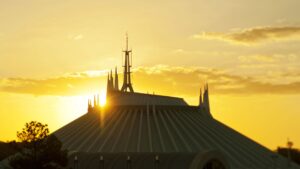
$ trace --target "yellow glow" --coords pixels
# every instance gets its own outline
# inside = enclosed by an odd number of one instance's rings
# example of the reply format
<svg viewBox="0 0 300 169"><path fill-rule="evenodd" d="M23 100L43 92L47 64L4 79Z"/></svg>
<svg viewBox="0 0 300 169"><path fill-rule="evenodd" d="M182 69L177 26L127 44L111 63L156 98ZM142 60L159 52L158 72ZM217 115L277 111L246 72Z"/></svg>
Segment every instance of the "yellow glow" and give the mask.
<svg viewBox="0 0 300 169"><path fill-rule="evenodd" d="M62 104L58 105L58 109L63 110L64 110L64 112L59 114L59 120L65 124L66 124L71 120L75 119L79 117L87 112L88 100L88 99L92 97L89 96L73 96L69 97L60 97L60 102L61 100Z"/></svg>
<svg viewBox="0 0 300 169"><path fill-rule="evenodd" d="M133 48L132 84L135 91L182 97L190 103L196 105L199 97L199 88L207 81L210 87L210 104L213 117L272 149L284 144L288 136L294 143L300 143L299 126L300 114L299 106L300 94L300 53L298 49L300 39L299 26L289 24L299 20L299 10L294 0L277 1L269 0L261 1L258 8L258 1L235 1L235 3L207 1L204 7L201 1L151 1L151 3L142 1L104 1L91 0L87 1L45 1L27 0L25 1L1 1L0 10L0 86L0 141L15 139L17 131L21 130L26 122L33 120L48 124L51 132L69 123L87 112L89 98L94 105L94 95L99 94L99 101L102 115L110 104L106 98L107 70L118 66L120 85L122 81L122 51L125 47L125 32L129 32L129 49ZM232 15L232 9L238 9L241 15Z"/></svg>
<svg viewBox="0 0 300 169"><path fill-rule="evenodd" d="M104 90L102 90L100 94L100 106L103 107L106 105L106 91Z"/></svg>

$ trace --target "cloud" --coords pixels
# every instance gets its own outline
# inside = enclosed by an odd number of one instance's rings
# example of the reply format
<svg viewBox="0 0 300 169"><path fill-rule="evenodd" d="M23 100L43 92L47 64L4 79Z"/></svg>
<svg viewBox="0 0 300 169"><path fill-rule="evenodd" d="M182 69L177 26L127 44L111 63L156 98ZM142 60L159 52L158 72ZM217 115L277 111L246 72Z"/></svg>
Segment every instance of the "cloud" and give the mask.
<svg viewBox="0 0 300 169"><path fill-rule="evenodd" d="M77 35L72 39L76 40L79 40L83 38L83 35L81 34Z"/></svg>
<svg viewBox="0 0 300 169"><path fill-rule="evenodd" d="M158 66L146 67L139 67L134 70L132 80L133 78L133 87L137 91L169 95L179 96L188 95L192 96L197 95L200 87L204 85L205 82L208 82L212 94L300 94L300 80L289 83L271 83L259 81L259 80L252 77L233 75L221 70L198 67L178 67L163 65L156 65ZM105 71L99 71L103 73L97 73L92 75L86 72L73 73L59 77L44 79L34 79L12 78L1 79L0 84L0 91L31 94L39 96L42 95L81 95L105 89L106 83L106 75ZM300 73L291 75L287 73L281 75L287 77L300 78Z"/></svg>
<svg viewBox="0 0 300 169"><path fill-rule="evenodd" d="M80 34L73 35L71 34L67 36L69 37L68 38L72 40L76 40L74 41L80 40L84 38L84 35Z"/></svg>
<svg viewBox="0 0 300 169"><path fill-rule="evenodd" d="M210 69L198 67L176 67L164 66L160 65L155 67L146 67L140 68L134 73L138 82L142 81L146 81L146 79L151 79L151 82L147 82L145 89L160 89L161 92L166 93L170 92L175 93L179 95L187 94L192 95L199 90L199 87L207 81L213 94L300 94L300 81L282 84L274 83L262 82L252 77L244 76L233 75L221 70L215 69ZM287 77L291 75L287 74L287 73L281 76ZM158 69L161 71L152 71Z"/></svg>
<svg viewBox="0 0 300 169"><path fill-rule="evenodd" d="M274 63L278 61L279 59L278 57L271 55L252 55L248 56L240 56L238 57L239 61L241 61L243 63L250 63L254 62L267 63Z"/></svg>
<svg viewBox="0 0 300 169"><path fill-rule="evenodd" d="M104 84L106 77L106 71L89 71L85 72L79 72L71 73L58 77L42 79L18 78L6 78L0 79L0 91L16 93L30 94L38 96L45 95L55 95L59 96L68 95L80 95L94 92L100 89L101 85L100 85L102 81L104 86Z"/></svg>
<svg viewBox="0 0 300 169"><path fill-rule="evenodd" d="M212 39L225 41L230 42L236 44L241 44L248 45L259 44L265 42L272 41L291 40L300 39L300 27L298 26L286 26L284 27L259 27L247 29L237 32L224 33L216 32L203 32L200 34L196 34L192 36L193 38L198 39Z"/></svg>

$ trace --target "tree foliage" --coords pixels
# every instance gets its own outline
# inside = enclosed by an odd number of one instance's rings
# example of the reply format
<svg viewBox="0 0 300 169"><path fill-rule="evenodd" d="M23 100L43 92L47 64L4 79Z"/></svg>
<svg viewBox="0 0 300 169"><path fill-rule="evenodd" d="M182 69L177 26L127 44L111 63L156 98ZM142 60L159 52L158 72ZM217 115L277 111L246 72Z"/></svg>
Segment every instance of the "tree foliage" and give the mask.
<svg viewBox="0 0 300 169"><path fill-rule="evenodd" d="M280 147L278 147L276 151L279 154L288 158L289 158L290 155L291 160L298 164L300 164L300 151L297 149L293 149L292 147L292 149Z"/></svg>
<svg viewBox="0 0 300 169"><path fill-rule="evenodd" d="M45 125L39 122L33 121L29 122L31 123L27 123L25 124L25 128L23 128L21 132L17 132L17 136L20 141L23 142L29 142L27 143L33 142L37 142L46 138L49 134L49 131L48 126L46 123Z"/></svg>
<svg viewBox="0 0 300 169"><path fill-rule="evenodd" d="M59 169L67 165L67 150L61 150L63 144L53 135L49 135L49 130L47 126L41 123L35 121L29 122L31 123L26 123L25 128L23 128L21 132L17 132L17 136L21 143L21 147L19 152L14 156L10 158L10 165L15 169Z"/></svg>

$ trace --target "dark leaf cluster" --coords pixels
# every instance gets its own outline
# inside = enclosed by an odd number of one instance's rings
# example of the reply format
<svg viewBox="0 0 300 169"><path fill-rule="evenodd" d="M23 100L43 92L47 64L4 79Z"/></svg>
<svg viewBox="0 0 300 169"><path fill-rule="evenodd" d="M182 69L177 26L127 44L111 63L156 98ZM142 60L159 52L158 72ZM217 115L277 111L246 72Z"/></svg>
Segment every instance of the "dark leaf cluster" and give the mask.
<svg viewBox="0 0 300 169"><path fill-rule="evenodd" d="M47 126L38 122L33 121L26 124L22 131L17 133L17 138L21 141L18 153L9 159L11 166L15 169L60 169L66 166L68 161L67 158L67 151L62 149L62 143L58 140L56 136L52 135L49 136L49 130Z"/></svg>
<svg viewBox="0 0 300 169"><path fill-rule="evenodd" d="M276 151L279 154L288 158L289 158L296 163L300 165L300 151L297 149L293 149L278 147Z"/></svg>

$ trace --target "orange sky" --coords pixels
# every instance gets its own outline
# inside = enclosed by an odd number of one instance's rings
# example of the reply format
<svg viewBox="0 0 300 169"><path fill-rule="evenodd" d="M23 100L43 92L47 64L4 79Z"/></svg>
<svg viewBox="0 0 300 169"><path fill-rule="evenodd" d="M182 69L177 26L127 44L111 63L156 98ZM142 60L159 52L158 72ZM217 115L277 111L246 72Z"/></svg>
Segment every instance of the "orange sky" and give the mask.
<svg viewBox="0 0 300 169"><path fill-rule="evenodd" d="M300 139L298 122L300 118L298 106L300 98L300 13L298 9L300 0L263 0L258 2L246 0L213 1L199 0L173 0L144 2L135 0L122 1L118 0L103 2L95 0L74 0L70 1L48 0L17 0L13 1L0 1L0 83L0 141L15 139L16 131L21 129L27 121L37 120L48 124L52 132L86 112L87 99L96 93L104 93L106 72L116 66L121 70L125 31L129 33L129 45L133 50L133 85L136 91L184 97L191 104L197 105L200 85L209 82L212 114L217 119L221 121L271 149L284 145L288 137L299 147Z"/></svg>

